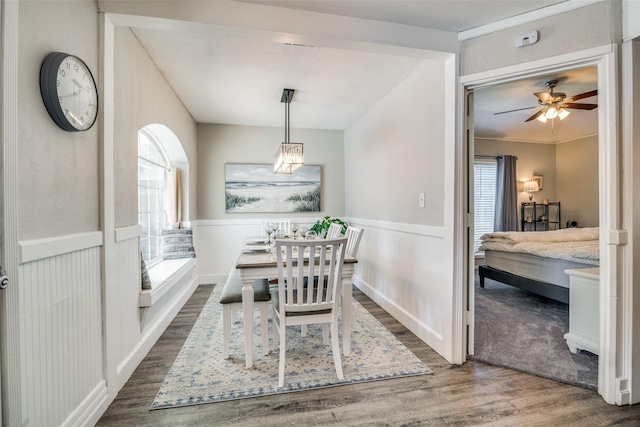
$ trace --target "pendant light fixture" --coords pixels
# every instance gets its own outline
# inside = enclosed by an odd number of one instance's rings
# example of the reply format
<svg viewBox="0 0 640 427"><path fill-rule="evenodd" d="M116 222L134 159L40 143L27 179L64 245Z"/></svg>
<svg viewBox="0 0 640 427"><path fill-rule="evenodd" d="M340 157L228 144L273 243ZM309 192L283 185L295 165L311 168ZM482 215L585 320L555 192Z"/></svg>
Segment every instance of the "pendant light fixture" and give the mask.
<svg viewBox="0 0 640 427"><path fill-rule="evenodd" d="M295 91L294 89L284 89L282 95L281 102L285 103L285 142L281 143L275 156L274 171L277 174L290 174L302 166L304 162L303 147L303 143L294 143L290 142L289 114L289 107Z"/></svg>

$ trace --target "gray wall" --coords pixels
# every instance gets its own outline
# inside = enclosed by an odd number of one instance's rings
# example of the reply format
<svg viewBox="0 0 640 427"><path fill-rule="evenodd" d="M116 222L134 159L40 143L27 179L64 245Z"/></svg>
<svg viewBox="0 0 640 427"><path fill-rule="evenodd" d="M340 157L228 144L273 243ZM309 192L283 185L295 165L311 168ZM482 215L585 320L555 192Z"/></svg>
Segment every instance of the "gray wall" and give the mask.
<svg viewBox="0 0 640 427"><path fill-rule="evenodd" d="M499 68L585 49L620 42L621 38L621 0L608 0L542 19L463 41L461 51L460 75L466 75ZM515 47L515 36L533 30L539 30L539 40L536 44L522 48Z"/></svg>
<svg viewBox="0 0 640 427"><path fill-rule="evenodd" d="M96 4L92 1L62 2L40 1L20 2L19 21L19 38L18 125L19 131L17 180L18 190L19 240L27 240L100 230L99 151L98 122L86 132L66 132L57 127L46 111L40 94L39 83L39 73L42 62L48 53L55 51L65 52L80 57L88 66L98 83L98 17Z"/></svg>
<svg viewBox="0 0 640 427"><path fill-rule="evenodd" d="M286 214L225 213L225 163L236 163L273 164L275 154L284 136L284 128L211 124L198 124L198 177L198 219L237 219L257 217L307 217L314 220L325 215L341 217L345 215L344 178L344 131L329 130L291 129L291 141L304 143L305 164L321 166L322 182L322 212Z"/></svg>
<svg viewBox="0 0 640 427"><path fill-rule="evenodd" d="M180 141L186 153L189 163L189 176L184 177L183 187L188 188L188 193L183 191L183 220L192 220L197 208L196 188L197 184L195 177L197 173L196 145L196 124L163 76L129 28L116 26L115 35L115 100L116 104L114 122L115 208L116 228L138 224L137 175L137 136L138 130L149 124L163 124L174 132Z"/></svg>
<svg viewBox="0 0 640 427"><path fill-rule="evenodd" d="M475 141L475 154L495 156L502 154L517 155L517 176L520 186L534 174L543 176L543 190L533 194L533 201L540 202L545 198L561 202L562 218L561 228L565 228L567 219L577 220L581 227L594 227L599 225L598 144L598 136L593 136L583 139L556 144L529 143L479 139ZM520 191L518 203L528 202L528 194Z"/></svg>
<svg viewBox="0 0 640 427"><path fill-rule="evenodd" d="M577 220L580 227L599 227L599 204L598 137L594 136L588 138L557 144L556 149L556 174L557 178L556 191L557 197L562 203L563 228L567 220Z"/></svg>

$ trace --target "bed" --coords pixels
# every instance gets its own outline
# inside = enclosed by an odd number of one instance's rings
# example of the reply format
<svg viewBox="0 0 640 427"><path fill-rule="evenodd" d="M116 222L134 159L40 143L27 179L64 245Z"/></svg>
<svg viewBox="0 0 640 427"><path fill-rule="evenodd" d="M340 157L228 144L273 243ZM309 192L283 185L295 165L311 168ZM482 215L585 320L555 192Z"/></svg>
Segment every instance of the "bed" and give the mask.
<svg viewBox="0 0 640 427"><path fill-rule="evenodd" d="M527 232L496 232L483 235L479 249L485 253L485 264L479 267L480 286L484 287L485 278L514 286L568 304L569 296L569 276L563 272L567 269L591 268L599 266L599 227L590 228L572 228L549 231Z"/></svg>

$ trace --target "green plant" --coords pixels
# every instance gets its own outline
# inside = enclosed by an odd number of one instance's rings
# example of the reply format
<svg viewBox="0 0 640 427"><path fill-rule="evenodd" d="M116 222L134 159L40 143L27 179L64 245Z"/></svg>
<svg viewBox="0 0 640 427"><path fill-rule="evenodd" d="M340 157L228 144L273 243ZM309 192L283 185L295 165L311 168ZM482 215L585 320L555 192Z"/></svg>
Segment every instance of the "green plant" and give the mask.
<svg viewBox="0 0 640 427"><path fill-rule="evenodd" d="M331 218L330 216L326 216L316 222L310 229L315 231L318 236L325 236L326 232L332 223L337 223L342 225L342 234L345 233L349 223L347 223L338 218Z"/></svg>

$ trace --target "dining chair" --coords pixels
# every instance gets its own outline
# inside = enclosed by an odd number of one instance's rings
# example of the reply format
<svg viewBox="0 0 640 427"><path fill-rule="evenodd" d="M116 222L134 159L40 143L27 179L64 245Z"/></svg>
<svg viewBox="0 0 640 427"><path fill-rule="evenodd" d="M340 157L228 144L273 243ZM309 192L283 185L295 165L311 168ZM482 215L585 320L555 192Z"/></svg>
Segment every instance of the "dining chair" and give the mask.
<svg viewBox="0 0 640 427"><path fill-rule="evenodd" d="M234 311L242 309L242 289L243 285L238 269L232 269L222 290L219 301L223 308L223 358L227 360L230 356L230 341L232 320ZM268 305L271 298L268 279L256 279L252 284L254 291L254 307L259 308L260 314L262 346L263 354L267 355L269 353L268 340Z"/></svg>
<svg viewBox="0 0 640 427"><path fill-rule="evenodd" d="M346 255L353 257L356 257L361 238L364 230L356 227L348 226L345 235L346 238L347 236Z"/></svg>
<svg viewBox="0 0 640 427"><path fill-rule="evenodd" d="M327 231L325 238L329 239L333 239L338 238L342 236L342 225L337 223L331 223Z"/></svg>
<svg viewBox="0 0 640 427"><path fill-rule="evenodd" d="M279 388L284 386L286 346L286 326L317 324L323 324L323 343L328 344L328 332L330 328L331 344L336 372L338 379L343 379L338 332L338 303L341 290L341 276L344 260L344 247L348 241L345 237L336 239L302 240L276 240L275 250L277 259L278 287L272 290L274 348L279 348ZM303 283L305 277L317 277L313 285L298 288L296 284Z"/></svg>

